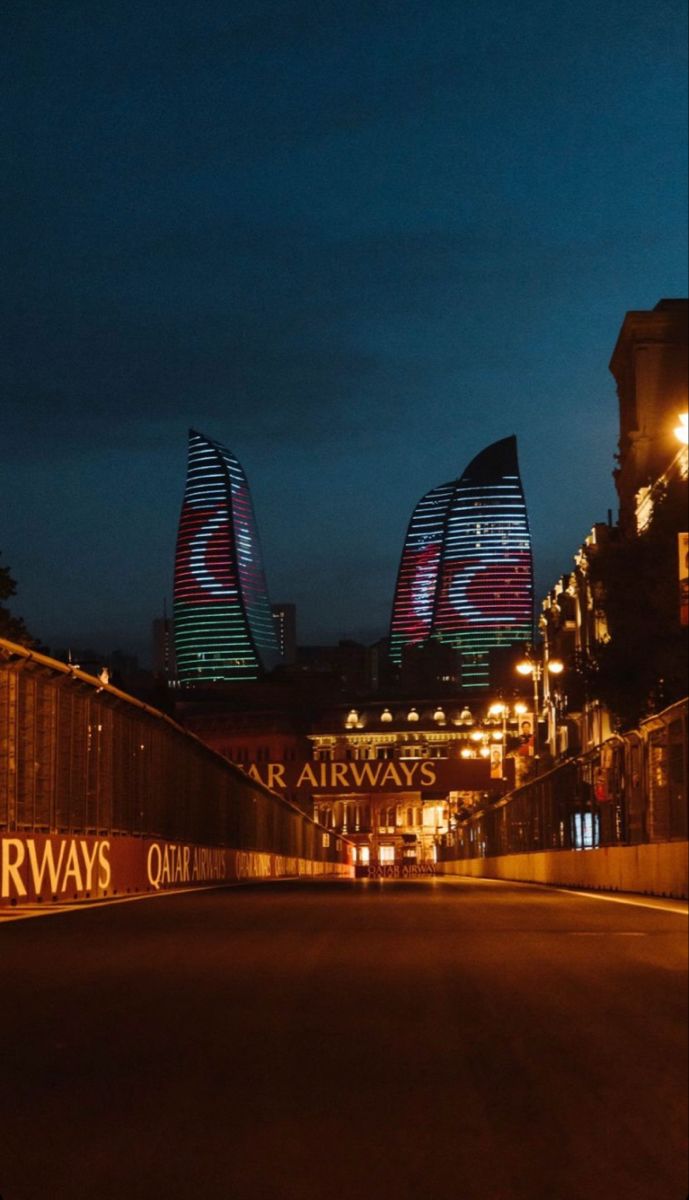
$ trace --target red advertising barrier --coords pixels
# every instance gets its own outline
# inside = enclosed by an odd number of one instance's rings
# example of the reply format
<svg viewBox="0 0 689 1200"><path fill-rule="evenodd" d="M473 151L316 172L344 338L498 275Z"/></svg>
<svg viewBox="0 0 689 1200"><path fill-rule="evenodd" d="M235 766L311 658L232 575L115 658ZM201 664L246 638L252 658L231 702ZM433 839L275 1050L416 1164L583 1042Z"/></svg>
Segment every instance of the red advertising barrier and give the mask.
<svg viewBox="0 0 689 1200"><path fill-rule="evenodd" d="M127 894L199 887L256 880L322 875L353 876L354 870L349 864L320 862L275 854L123 836L112 837L24 834L2 834L0 838L0 906L41 902L86 901Z"/></svg>

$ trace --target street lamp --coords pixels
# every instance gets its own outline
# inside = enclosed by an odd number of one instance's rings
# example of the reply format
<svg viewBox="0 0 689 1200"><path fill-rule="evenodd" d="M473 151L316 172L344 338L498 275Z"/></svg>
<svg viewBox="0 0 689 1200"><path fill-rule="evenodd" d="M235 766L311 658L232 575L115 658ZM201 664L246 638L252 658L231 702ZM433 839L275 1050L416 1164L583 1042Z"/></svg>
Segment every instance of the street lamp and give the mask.
<svg viewBox="0 0 689 1200"><path fill-rule="evenodd" d="M508 705L502 702L495 702L490 707L488 711L490 716L502 718L502 731L503 743L506 742L506 730L508 710Z"/></svg>
<svg viewBox="0 0 689 1200"><path fill-rule="evenodd" d="M539 693L539 684L543 676L543 664L535 656L533 649L529 649L523 660L516 664L516 669L519 674L526 677L531 674L533 681L533 693L534 713L533 736L534 758L539 754L538 721L540 708ZM559 675L564 669L564 665L559 659L548 659L546 666L547 672L553 675Z"/></svg>

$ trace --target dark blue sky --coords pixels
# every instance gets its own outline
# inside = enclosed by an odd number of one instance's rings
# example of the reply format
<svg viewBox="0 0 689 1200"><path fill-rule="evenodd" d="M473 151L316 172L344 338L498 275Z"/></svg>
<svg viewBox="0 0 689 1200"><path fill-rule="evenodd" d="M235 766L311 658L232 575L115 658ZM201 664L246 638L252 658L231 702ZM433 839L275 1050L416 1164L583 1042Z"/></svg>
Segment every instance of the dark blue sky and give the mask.
<svg viewBox="0 0 689 1200"><path fill-rule="evenodd" d="M301 641L386 632L402 538L413 506L425 491L457 475L488 442L516 432L532 530L539 595L563 572L592 524L616 505L611 476L617 433L616 393L607 366L625 311L686 293L686 21L684 0L577 2L354 0L130 3L126 0L18 0L5 6L1 32L5 94L2 117L6 189L3 241L0 546L20 585L14 608L46 643L147 649L149 624L170 591L189 424L230 446L244 466L254 497L272 599L297 602Z"/></svg>

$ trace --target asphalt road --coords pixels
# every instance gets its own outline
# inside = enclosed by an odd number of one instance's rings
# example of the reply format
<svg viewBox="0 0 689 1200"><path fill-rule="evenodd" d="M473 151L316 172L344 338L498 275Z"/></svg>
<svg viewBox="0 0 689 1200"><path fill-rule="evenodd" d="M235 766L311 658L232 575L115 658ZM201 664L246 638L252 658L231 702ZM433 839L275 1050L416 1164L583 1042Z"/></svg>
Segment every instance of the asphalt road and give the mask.
<svg viewBox="0 0 689 1200"><path fill-rule="evenodd" d="M274 885L165 897L0 924L0 1197L7 1200L345 1200L355 1197L449 1200L683 1200L687 1191L686 918L678 913L498 882L442 880L395 884Z"/></svg>

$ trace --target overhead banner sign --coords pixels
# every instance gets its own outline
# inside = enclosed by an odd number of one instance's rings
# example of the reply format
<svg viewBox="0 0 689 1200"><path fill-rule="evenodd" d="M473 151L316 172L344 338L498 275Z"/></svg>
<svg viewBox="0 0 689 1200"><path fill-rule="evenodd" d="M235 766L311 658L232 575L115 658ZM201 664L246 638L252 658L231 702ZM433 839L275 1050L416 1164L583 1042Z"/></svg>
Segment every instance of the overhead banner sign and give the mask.
<svg viewBox="0 0 689 1200"><path fill-rule="evenodd" d="M502 782L502 751L497 757L466 759L461 758L357 761L310 761L299 763L256 763L244 768L249 777L275 791L305 791L313 795L325 793L364 794L379 792L409 791L446 794L450 791L482 791L494 789ZM509 780L514 781L514 763L506 758L503 765L510 771Z"/></svg>

